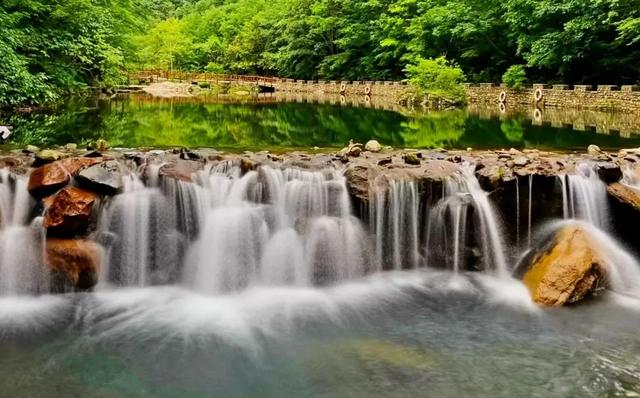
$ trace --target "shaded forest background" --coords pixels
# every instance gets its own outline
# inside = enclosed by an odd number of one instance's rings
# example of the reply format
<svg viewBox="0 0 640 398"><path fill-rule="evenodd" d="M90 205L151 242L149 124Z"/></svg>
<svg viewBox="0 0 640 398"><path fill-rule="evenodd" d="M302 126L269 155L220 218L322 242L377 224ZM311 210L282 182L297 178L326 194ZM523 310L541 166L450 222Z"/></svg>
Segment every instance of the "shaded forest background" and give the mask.
<svg viewBox="0 0 640 398"><path fill-rule="evenodd" d="M233 0L0 0L0 105L34 104L52 101L87 86L108 86L124 82L128 71L139 69L174 69L223 73L271 75L302 79L397 80L405 78L408 66L418 64L424 59L444 57L463 71L468 81L500 81L506 70L515 65L522 65L529 81L577 83L637 83L640 77L640 0Z"/></svg>

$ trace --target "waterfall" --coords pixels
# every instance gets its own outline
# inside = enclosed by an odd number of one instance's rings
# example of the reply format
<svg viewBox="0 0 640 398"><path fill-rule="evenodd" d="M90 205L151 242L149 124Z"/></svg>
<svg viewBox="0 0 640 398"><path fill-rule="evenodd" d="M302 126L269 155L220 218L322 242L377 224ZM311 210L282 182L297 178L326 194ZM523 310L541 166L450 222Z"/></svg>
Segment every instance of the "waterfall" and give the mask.
<svg viewBox="0 0 640 398"><path fill-rule="evenodd" d="M609 215L606 185L601 181L596 172L590 164L586 163L580 163L576 169L576 174L561 177L564 219L577 219L586 221L601 229L609 230Z"/></svg>
<svg viewBox="0 0 640 398"><path fill-rule="evenodd" d="M123 193L115 197L104 208L100 223L101 236L108 236L108 248L101 279L121 286L144 286L174 282L179 269L178 265L181 258L181 249L184 245L184 236L178 229L177 201L181 199L180 195L164 195L160 187L156 186L158 167L151 166L148 171L152 174L149 178L152 186L145 186L138 173L133 172L124 176Z"/></svg>
<svg viewBox="0 0 640 398"><path fill-rule="evenodd" d="M203 188L207 208L200 214L201 234L189 249L185 262L184 278L187 285L201 292L216 293L238 290L257 285L282 285L305 286L335 282L364 275L369 264L367 238L359 221L351 213L350 203L343 175L335 171L315 172L292 169L275 169L263 167L242 175L240 168L225 163L199 173L198 182Z"/></svg>
<svg viewBox="0 0 640 398"><path fill-rule="evenodd" d="M1 169L0 174L0 295L19 295L36 293L47 290L47 277L42 260L44 234L42 229L39 225L40 219L33 220L33 225L29 225L29 217L34 204L27 190L28 176L12 176L8 169Z"/></svg>
<svg viewBox="0 0 640 398"><path fill-rule="evenodd" d="M475 165L467 164L462 166L458 175L442 182L442 197L432 207L421 194L419 184L416 180L404 179L389 181L387 190L377 190L372 196L370 224L375 243L375 250L377 269L393 270L412 269L428 264L446 267L456 272L470 268L469 258L475 253L470 247L474 243L480 246L481 268L494 270L500 277L509 275L501 229L501 222L490 201L487 193L481 187L475 175Z"/></svg>
<svg viewBox="0 0 640 398"><path fill-rule="evenodd" d="M421 219L420 208L420 202L418 185L416 181L404 180L390 181L387 192L376 192L373 206L374 212L371 219L375 220L374 236L375 234L376 262L379 269L391 269L396 270L417 268L421 261L419 238L420 234L419 225Z"/></svg>

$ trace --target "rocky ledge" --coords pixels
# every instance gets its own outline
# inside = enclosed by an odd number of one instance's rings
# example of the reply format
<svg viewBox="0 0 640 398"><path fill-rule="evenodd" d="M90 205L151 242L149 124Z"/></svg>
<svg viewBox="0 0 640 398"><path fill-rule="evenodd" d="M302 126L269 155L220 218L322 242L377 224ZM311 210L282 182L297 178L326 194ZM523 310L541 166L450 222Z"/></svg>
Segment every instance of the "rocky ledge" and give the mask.
<svg viewBox="0 0 640 398"><path fill-rule="evenodd" d="M555 187L559 176L576 173L582 164L588 163L607 186L611 201L629 214L626 220L634 230L640 217L640 191L624 183L623 172L633 176L640 168L640 149L631 149L614 152L604 152L593 146L581 153L563 153L533 150L495 150L489 151L463 150L394 150L373 141L363 145L353 142L339 152L291 152L284 154L264 152L232 154L209 149L143 150L110 150L105 142L85 150L79 150L72 145L56 150L39 151L33 148L6 153L0 157L0 167L9 168L13 175L29 175L28 190L35 200L39 201L43 222L47 237L44 261L56 276L57 291L90 289L96 283L100 265L99 246L92 241L95 229L96 213L101 202L122 191L124 178L132 170L142 171L142 177L192 181L199 171L210 165L230 162L240 167L243 174L263 166L299 168L318 171L330 168L343 171L356 214L366 220L369 203L379 195L385 195L392 181L410 179L417 182L422 194L442 191L445 180L461 177L463 173L475 175L483 189L489 193L503 212L508 212L519 185L535 183L540 187L534 202L536 214L543 214L559 204L545 201L545 187ZM567 249L572 244L586 241L578 231L560 233L554 246L540 250L540 258L532 262L528 276L523 276L537 302L548 305L560 305L579 301L599 286L604 274L603 268L592 253L579 253L584 267L566 272L581 276L579 285L573 289L576 293L564 295L538 285L559 272L556 259L562 257L577 265L573 259L577 254Z"/></svg>

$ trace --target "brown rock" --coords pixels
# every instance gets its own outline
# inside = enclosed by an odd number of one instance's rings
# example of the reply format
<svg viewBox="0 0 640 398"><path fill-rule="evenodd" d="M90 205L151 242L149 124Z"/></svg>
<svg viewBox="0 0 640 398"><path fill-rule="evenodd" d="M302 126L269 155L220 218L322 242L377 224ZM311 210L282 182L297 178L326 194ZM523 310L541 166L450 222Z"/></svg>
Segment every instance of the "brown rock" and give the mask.
<svg viewBox="0 0 640 398"><path fill-rule="evenodd" d="M61 189L55 196L45 199L46 211L44 217L43 226L49 230L49 233L59 233L66 236L71 236L82 235L86 233L89 224L89 220L95 203L98 198L96 194L74 187Z"/></svg>
<svg viewBox="0 0 640 398"><path fill-rule="evenodd" d="M640 211L640 191L634 189L628 186L621 183L614 183L609 185L607 189L608 193L614 198L620 202L629 206L638 211Z"/></svg>
<svg viewBox="0 0 640 398"><path fill-rule="evenodd" d="M96 243L85 240L70 240L48 239L46 243L45 263L53 272L56 277L57 282L55 287L59 290L68 290L69 287L79 290L86 290L91 288L97 284L102 255L102 247Z"/></svg>
<svg viewBox="0 0 640 398"><path fill-rule="evenodd" d="M594 248L595 246L585 231L578 226L567 226L556 233L547 249L536 255L523 279L535 302L547 306L560 306L577 303L593 293L603 282L606 275L606 265Z"/></svg>
<svg viewBox="0 0 640 398"><path fill-rule="evenodd" d="M188 160L177 159L165 165L160 169L159 174L164 177L172 178L178 180L187 182L191 182L194 174L198 171L202 169L203 165L201 162Z"/></svg>
<svg viewBox="0 0 640 398"><path fill-rule="evenodd" d="M46 164L32 171L29 179L28 190L31 195L37 198L43 198L53 193L67 185L70 181L72 176L74 176L83 168L102 162L102 158L70 158Z"/></svg>

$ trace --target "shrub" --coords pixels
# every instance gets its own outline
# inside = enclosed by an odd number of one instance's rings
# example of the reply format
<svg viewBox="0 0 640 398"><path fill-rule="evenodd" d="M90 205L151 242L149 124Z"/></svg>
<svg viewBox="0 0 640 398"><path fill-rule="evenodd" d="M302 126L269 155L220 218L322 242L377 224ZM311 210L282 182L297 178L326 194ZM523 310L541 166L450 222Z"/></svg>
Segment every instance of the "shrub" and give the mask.
<svg viewBox="0 0 640 398"><path fill-rule="evenodd" d="M518 90L523 89L527 78L525 69L524 65L511 65L503 75L502 81L507 87Z"/></svg>
<svg viewBox="0 0 640 398"><path fill-rule="evenodd" d="M460 67L450 62L444 57L440 57L433 59L427 59L421 58L417 59L415 63L407 65L405 69L410 82L419 90L431 97L435 97L456 105L466 103L466 91L463 84L465 79L464 74Z"/></svg>

